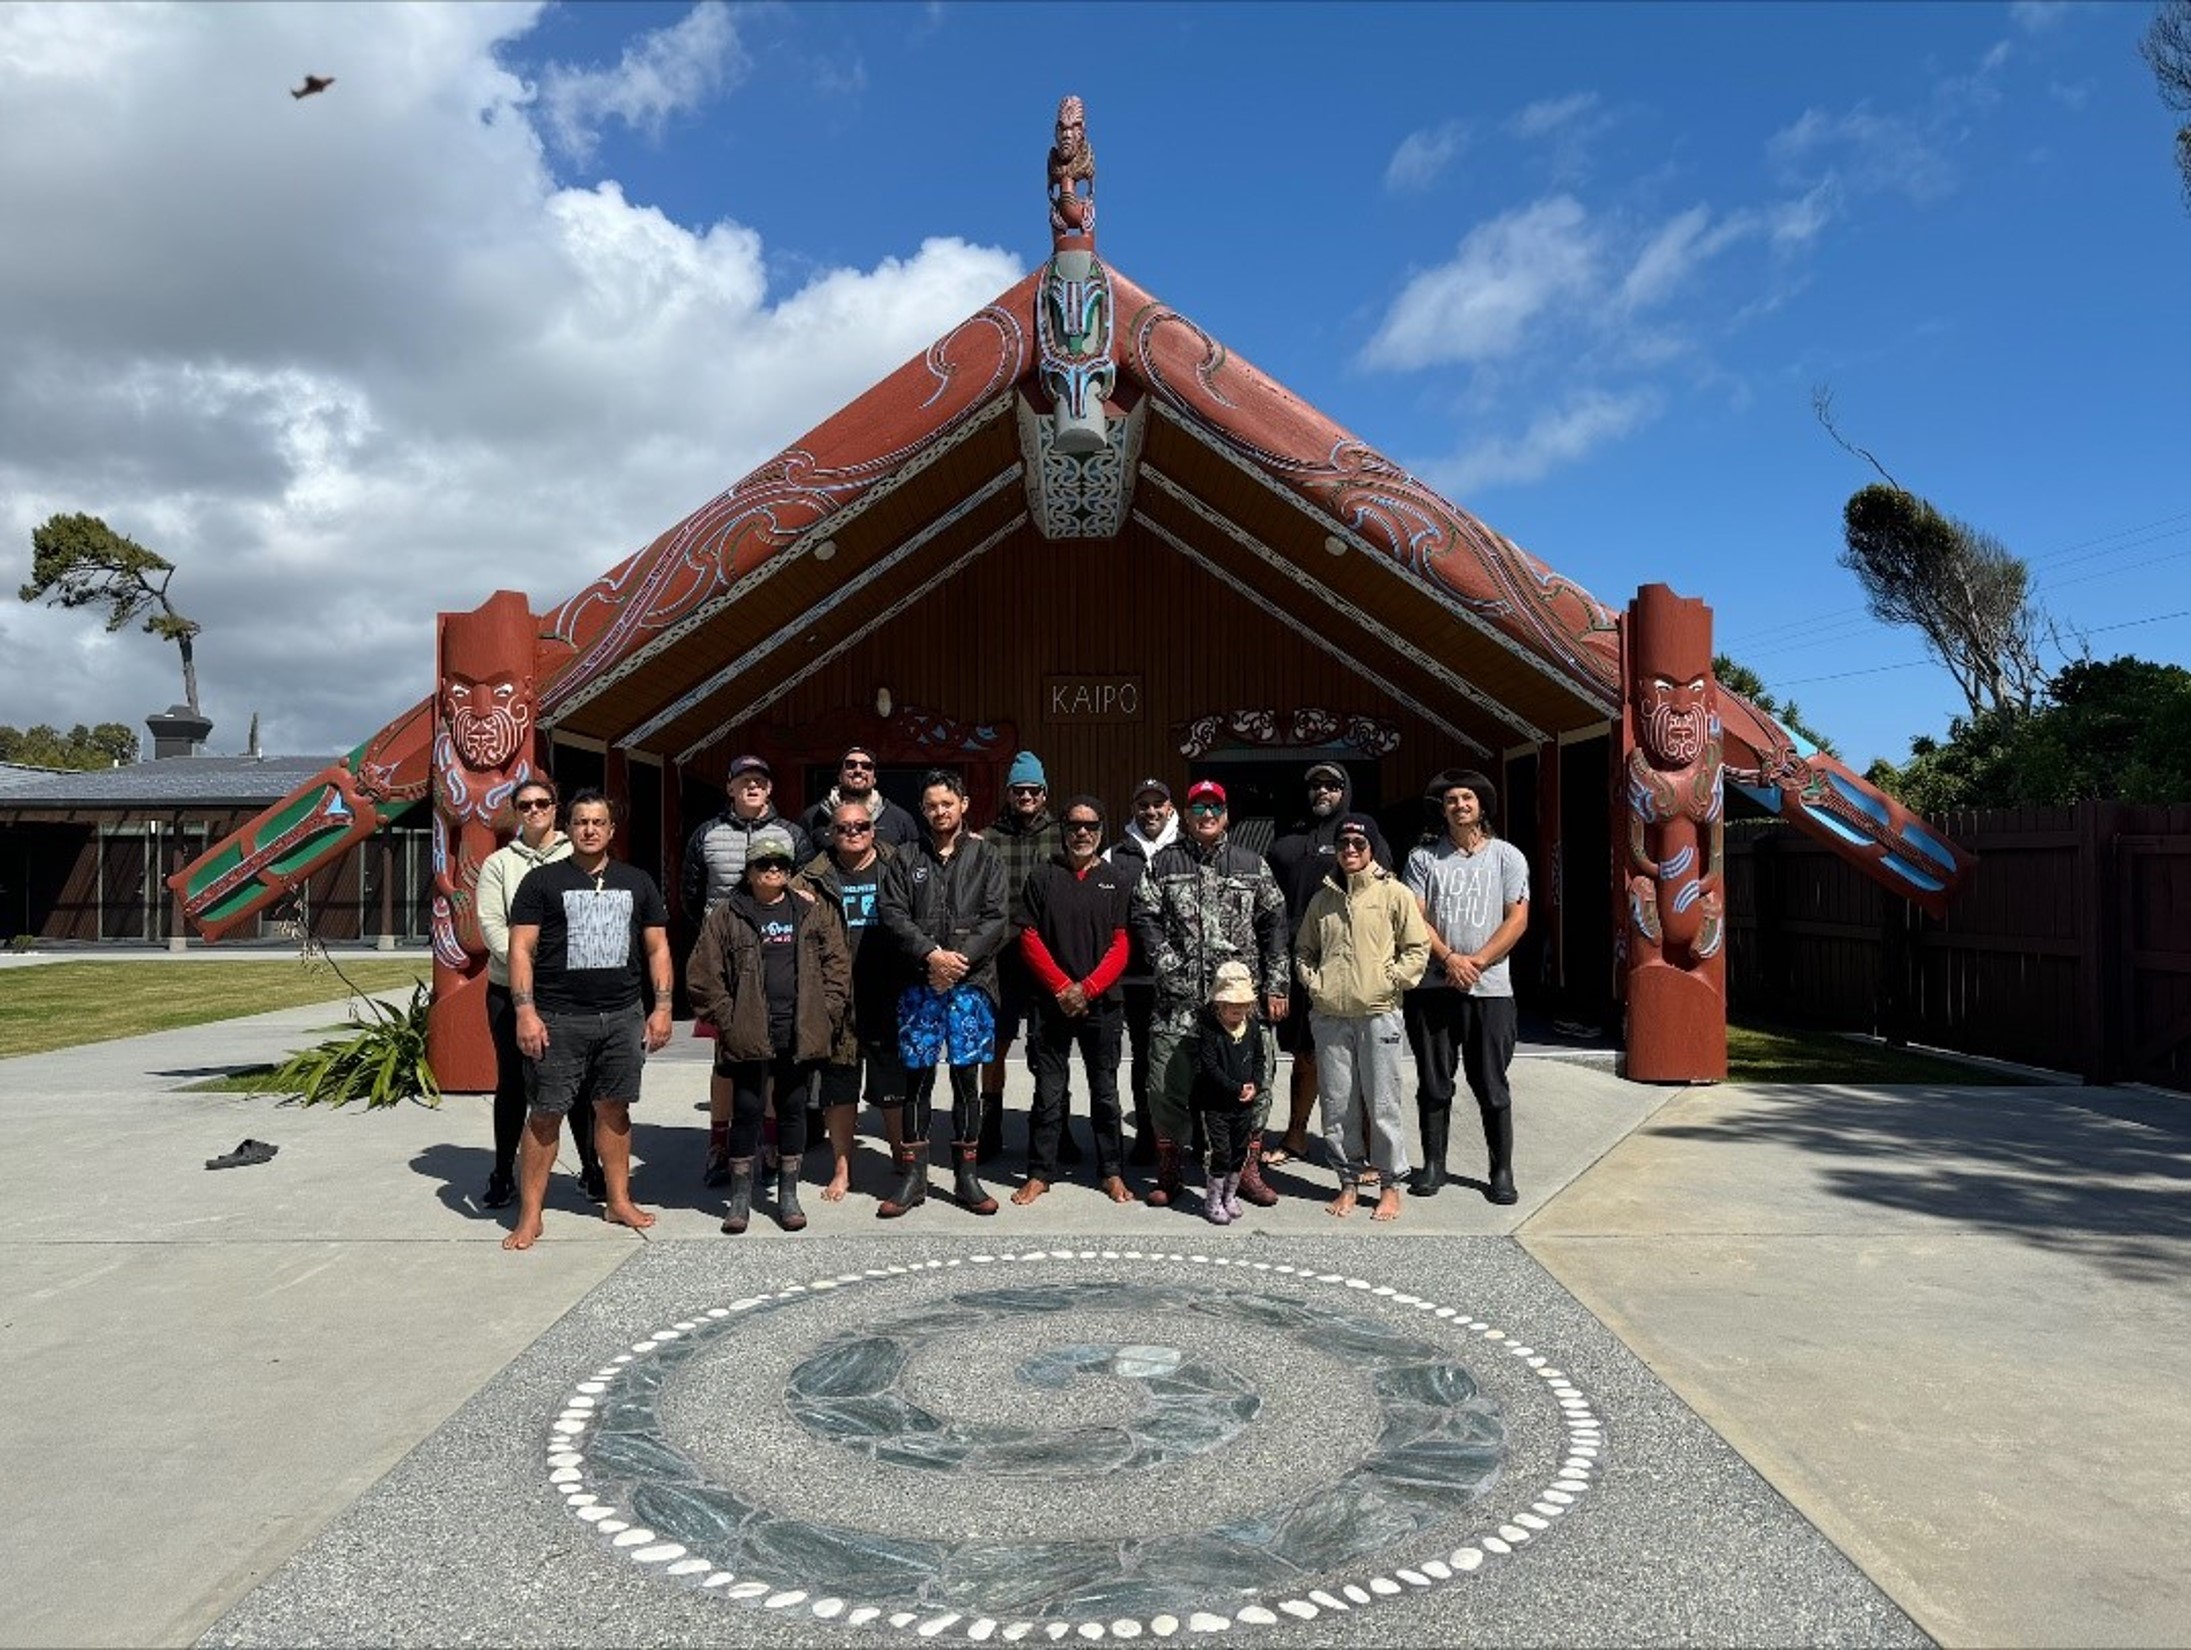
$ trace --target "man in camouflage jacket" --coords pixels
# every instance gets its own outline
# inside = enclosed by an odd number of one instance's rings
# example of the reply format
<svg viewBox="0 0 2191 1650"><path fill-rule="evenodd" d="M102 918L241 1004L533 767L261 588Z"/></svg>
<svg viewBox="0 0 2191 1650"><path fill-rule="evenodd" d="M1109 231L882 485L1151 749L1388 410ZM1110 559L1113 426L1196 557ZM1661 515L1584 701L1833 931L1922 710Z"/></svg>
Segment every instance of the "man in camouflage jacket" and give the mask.
<svg viewBox="0 0 2191 1650"><path fill-rule="evenodd" d="M1188 790L1186 828L1181 838L1158 852L1133 892L1133 925L1157 981L1151 1032L1151 1109L1158 1139L1158 1185L1147 1197L1152 1205L1165 1206L1181 1195L1181 1144L1191 1132L1194 1026L1222 963L1240 960L1254 979L1263 1011L1252 1033L1268 1039L1271 1025L1286 1018L1292 973L1285 899L1263 857L1230 842L1226 793L1220 785L1205 779ZM1240 1196L1265 1207L1277 1200L1260 1176L1261 1137L1270 1104L1267 1093L1258 1104Z"/></svg>

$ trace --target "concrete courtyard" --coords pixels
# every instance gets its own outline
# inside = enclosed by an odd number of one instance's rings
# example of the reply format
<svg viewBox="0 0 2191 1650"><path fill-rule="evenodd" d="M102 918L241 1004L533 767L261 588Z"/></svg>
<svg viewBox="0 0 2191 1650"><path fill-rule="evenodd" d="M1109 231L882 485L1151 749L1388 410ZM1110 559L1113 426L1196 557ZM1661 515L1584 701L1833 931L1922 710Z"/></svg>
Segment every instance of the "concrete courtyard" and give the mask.
<svg viewBox="0 0 2191 1650"><path fill-rule="evenodd" d="M2191 1333L2191 1106L2150 1092L2062 1087L1652 1089L1549 1058L1517 1070L1519 1207L1497 1210L1464 1183L1382 1227L1325 1216L1328 1175L1281 1170L1284 1203L1223 1231L1180 1213L1113 1207L1082 1183L982 1221L940 1199L892 1228L872 1219L886 1164L866 1141L851 1200L822 1204L809 1159L808 1232L724 1238L700 1186L706 1061L681 1025L634 1116L639 1198L662 1216L647 1238L604 1225L559 1174L539 1247L505 1255L502 1217L474 1205L489 1159L485 1101L327 1115L185 1088L203 1074L279 1055L340 1016L323 1006L0 1062L17 1170L0 1217L0 1446L9 1465L1 1643L774 1642L1054 1636L1214 1636L1218 1623L1280 1643L1830 1641L2129 1645L2191 1642L2191 1446L2176 1420ZM783 1421L779 1381L809 1379L823 1306L846 1345L960 1313L961 1336L909 1366L907 1393L964 1409L969 1439L1033 1436L996 1359L1029 1368L1138 1340L1147 1313L1177 1324L1160 1353L1254 1387L1246 1432L1138 1470L920 1477L877 1464L859 1473ZM1015 1624L1006 1613L855 1610L805 1584L761 1595L628 1560L542 1464L556 1428L594 1440L559 1472L604 1474L611 1437L571 1392L631 1385L627 1343L686 1359L638 1404L687 1456L768 1514L781 1567L840 1564L847 1598L889 1595L901 1541L963 1526L951 1564L976 1569L995 1525L1059 1523L1160 1536L1127 1580L1066 1578ZM1376 1439L1367 1369L1396 1315L1470 1387L1497 1481L1471 1491L1504 1537L1467 1537L1482 1570L1377 1553L1371 1524L1330 1537L1330 1577L1282 1603L1187 1609L1205 1513L1232 1533L1317 1503ZM1134 1436L1133 1370L1116 1360L1060 1404ZM201 1165L251 1135L281 1146L272 1163L210 1174ZM630 1481L602 1490L669 1505L629 1443ZM1328 1350L1342 1308L1367 1349L1354 1368ZM1225 1317L1240 1301L1311 1326L1293 1333ZM1476 1165L1481 1143L1457 1127L1456 1164ZM1101 1622L1070 1600L1125 1599Z"/></svg>

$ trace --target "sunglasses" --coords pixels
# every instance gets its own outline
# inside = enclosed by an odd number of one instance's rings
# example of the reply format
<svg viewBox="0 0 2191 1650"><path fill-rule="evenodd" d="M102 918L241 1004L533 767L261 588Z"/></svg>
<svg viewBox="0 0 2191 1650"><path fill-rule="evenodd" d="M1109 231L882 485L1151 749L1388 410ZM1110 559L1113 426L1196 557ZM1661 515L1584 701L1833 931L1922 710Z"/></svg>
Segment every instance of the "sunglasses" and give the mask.
<svg viewBox="0 0 2191 1650"><path fill-rule="evenodd" d="M752 869L757 872L768 873L788 874L791 869L790 861L771 859L752 861Z"/></svg>
<svg viewBox="0 0 2191 1650"><path fill-rule="evenodd" d="M1344 786L1338 782L1320 779L1308 782L1307 789L1312 792L1331 792L1336 793L1343 792Z"/></svg>
<svg viewBox="0 0 2191 1650"><path fill-rule="evenodd" d="M1100 833L1103 823L1099 820L1067 819L1064 823L1064 829L1071 833Z"/></svg>
<svg viewBox="0 0 2191 1650"><path fill-rule="evenodd" d="M1227 810L1225 804L1213 802L1197 802L1189 805L1188 812L1193 815L1204 818L1224 815Z"/></svg>
<svg viewBox="0 0 2191 1650"><path fill-rule="evenodd" d="M552 799L538 799L517 801L514 805L516 812L526 812L553 811L555 804Z"/></svg>
<svg viewBox="0 0 2191 1650"><path fill-rule="evenodd" d="M841 763L841 768L845 771L872 771L875 765L872 761L857 759L848 759Z"/></svg>
<svg viewBox="0 0 2191 1650"><path fill-rule="evenodd" d="M874 828L871 822L846 822L836 824L833 828L836 834L842 836L851 836L871 833Z"/></svg>
<svg viewBox="0 0 2191 1650"><path fill-rule="evenodd" d="M1008 787L1011 795L1018 797L1033 797L1046 795L1046 785L1015 784Z"/></svg>
<svg viewBox="0 0 2191 1650"><path fill-rule="evenodd" d="M1336 845L1340 851L1368 851L1370 845L1366 837L1358 835L1343 835L1337 838Z"/></svg>

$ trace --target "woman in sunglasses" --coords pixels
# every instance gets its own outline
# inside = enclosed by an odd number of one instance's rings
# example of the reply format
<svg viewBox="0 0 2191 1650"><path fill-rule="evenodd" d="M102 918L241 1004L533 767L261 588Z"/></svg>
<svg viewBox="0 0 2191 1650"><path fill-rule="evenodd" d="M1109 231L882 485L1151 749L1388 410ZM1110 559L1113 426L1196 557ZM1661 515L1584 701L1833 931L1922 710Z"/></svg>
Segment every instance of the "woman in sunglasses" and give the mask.
<svg viewBox="0 0 2191 1650"><path fill-rule="evenodd" d="M478 924L488 947L487 1013L498 1072L493 1108L494 1163L480 1201L487 1209L507 1206L515 1196L514 1170L527 1112L526 1063L516 1044L516 1013L510 994L508 964L511 909L520 885L530 870L570 857L572 841L557 829L558 794L552 780L536 775L519 782L510 802L518 834L484 861L476 881ZM604 1198L605 1184L593 1141L591 1104L583 1101L573 1107L570 1120L586 1195L598 1202Z"/></svg>

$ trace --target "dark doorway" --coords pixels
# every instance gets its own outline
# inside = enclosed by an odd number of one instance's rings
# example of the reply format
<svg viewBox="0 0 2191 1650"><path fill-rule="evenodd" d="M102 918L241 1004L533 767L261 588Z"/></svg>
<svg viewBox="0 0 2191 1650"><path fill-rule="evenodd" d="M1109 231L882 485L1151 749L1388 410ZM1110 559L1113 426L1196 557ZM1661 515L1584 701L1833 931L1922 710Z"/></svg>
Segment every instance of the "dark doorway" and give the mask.
<svg viewBox="0 0 2191 1650"><path fill-rule="evenodd" d="M1617 1036L1620 1029L1613 997L1612 795L1609 735L1561 746L1563 944L1566 1017Z"/></svg>
<svg viewBox="0 0 2191 1650"><path fill-rule="evenodd" d="M1256 852L1266 852L1277 836L1295 828L1307 816L1306 769L1320 761L1332 762L1349 774L1355 810L1379 814L1382 795L1378 764L1307 750L1276 760L1262 753L1214 753L1190 763L1189 785L1204 778L1214 780L1226 789L1233 838ZM1183 811L1185 794L1175 799ZM1393 840L1396 853L1402 852L1397 838Z"/></svg>

